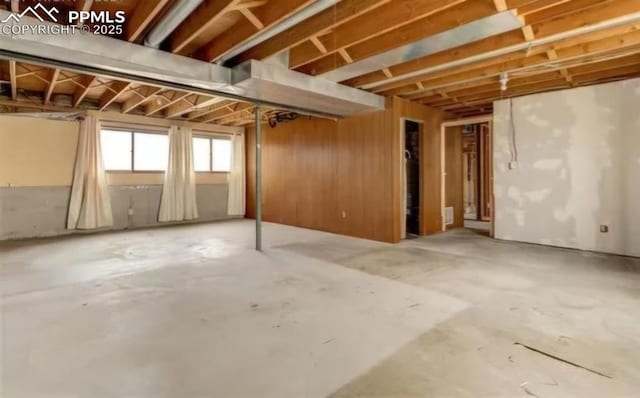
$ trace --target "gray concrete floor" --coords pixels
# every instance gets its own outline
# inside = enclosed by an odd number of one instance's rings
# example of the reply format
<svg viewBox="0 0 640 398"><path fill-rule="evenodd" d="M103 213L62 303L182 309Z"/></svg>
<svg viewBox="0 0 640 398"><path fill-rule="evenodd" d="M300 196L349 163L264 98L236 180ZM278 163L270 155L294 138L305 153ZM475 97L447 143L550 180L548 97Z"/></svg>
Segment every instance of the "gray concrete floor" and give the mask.
<svg viewBox="0 0 640 398"><path fill-rule="evenodd" d="M0 397L28 397L392 397L637 397L640 383L640 260L492 240L463 229L391 245L267 223L265 254L252 251L253 223L245 220L26 242L0 243L1 330Z"/></svg>

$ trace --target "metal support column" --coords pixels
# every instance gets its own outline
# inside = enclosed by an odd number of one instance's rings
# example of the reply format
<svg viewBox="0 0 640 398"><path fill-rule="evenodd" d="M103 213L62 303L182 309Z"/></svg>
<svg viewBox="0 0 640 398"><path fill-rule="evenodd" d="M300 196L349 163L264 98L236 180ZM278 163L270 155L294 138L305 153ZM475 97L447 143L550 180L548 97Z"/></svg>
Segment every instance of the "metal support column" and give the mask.
<svg viewBox="0 0 640 398"><path fill-rule="evenodd" d="M261 146L262 140L261 135L261 113L259 105L255 105L255 110L255 189L255 219L256 225L255 240L255 247L257 251L262 251L262 150Z"/></svg>

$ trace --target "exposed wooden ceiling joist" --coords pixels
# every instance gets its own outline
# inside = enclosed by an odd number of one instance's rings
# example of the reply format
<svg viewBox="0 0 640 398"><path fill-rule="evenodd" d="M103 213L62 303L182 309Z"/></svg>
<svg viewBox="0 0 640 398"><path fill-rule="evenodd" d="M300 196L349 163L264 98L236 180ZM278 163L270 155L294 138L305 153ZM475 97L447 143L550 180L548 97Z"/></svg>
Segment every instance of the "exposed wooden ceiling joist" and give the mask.
<svg viewBox="0 0 640 398"><path fill-rule="evenodd" d="M128 113L150 100L158 93L163 89L156 87L142 87L136 90L134 95L124 102L121 109L122 113Z"/></svg>
<svg viewBox="0 0 640 398"><path fill-rule="evenodd" d="M132 83L130 82L118 81L114 81L108 88L104 95L100 98L99 103L99 109L104 110L112 103L123 93L128 89L129 89Z"/></svg>
<svg viewBox="0 0 640 398"><path fill-rule="evenodd" d="M439 78L448 76L450 81L461 81L467 79L467 76L476 76L481 77L543 64L551 62L546 55L546 51L554 48L560 59L583 56L636 45L640 43L640 30L631 29L629 33L608 37L598 40L576 44L570 47L564 47L562 41L552 45L539 47L529 53L518 51L504 55L447 69L440 72L422 74L376 87L376 91L385 95L398 95L416 91L413 84L418 81L428 88ZM574 44L574 40L568 43Z"/></svg>
<svg viewBox="0 0 640 398"><path fill-rule="evenodd" d="M73 102L73 107L77 108L84 99L94 82L98 79L94 76L87 75L82 77L80 82L81 86L77 87L73 95L72 104Z"/></svg>
<svg viewBox="0 0 640 398"><path fill-rule="evenodd" d="M174 53L185 54L185 48L199 35L210 27L218 22L220 18L237 7L241 0L205 0L189 17L182 22L176 30L171 35L169 39L169 50Z"/></svg>
<svg viewBox="0 0 640 398"><path fill-rule="evenodd" d="M187 92L180 92L172 91L156 96L155 101L150 101L146 103L145 110L145 115L150 116L182 100L191 94Z"/></svg>
<svg viewBox="0 0 640 398"><path fill-rule="evenodd" d="M56 68L54 68L51 72L50 80L44 98L44 103L47 104L50 102L51 96L56 85L60 71L60 69Z"/></svg>
<svg viewBox="0 0 640 398"><path fill-rule="evenodd" d="M16 62L17 61L10 60L9 63L9 70L11 89L11 97L13 101L17 100L17 90L18 88L17 83Z"/></svg>
<svg viewBox="0 0 640 398"><path fill-rule="evenodd" d="M319 40L322 47L326 49L325 53L317 51L317 46L310 42L304 43L291 49L290 56L290 67L297 68L314 61L321 59L330 54L373 37L386 33L415 21L429 16L464 2L465 0L403 0L388 2L378 8L357 17L347 24L342 24Z"/></svg>
<svg viewBox="0 0 640 398"><path fill-rule="evenodd" d="M234 58L234 62L238 63L250 59L263 59L288 49L312 38L317 39L318 34L340 25L352 25L348 22L361 15L364 14L384 4L390 4L391 0L344 0L339 2L334 6L327 9L303 21L299 24L269 39L246 51Z"/></svg>
<svg viewBox="0 0 640 398"><path fill-rule="evenodd" d="M175 117L180 116L193 110L199 108L204 108L217 102L221 102L221 98L217 97L213 97L195 94L185 98L181 101L175 103L166 108L165 116L171 118Z"/></svg>
<svg viewBox="0 0 640 398"><path fill-rule="evenodd" d="M141 38L143 33L149 28L151 23L170 2L170 0L146 0L138 2L131 16L129 17L125 26L125 32L126 40L133 42L138 42Z"/></svg>
<svg viewBox="0 0 640 398"><path fill-rule="evenodd" d="M209 62L214 61L225 55L246 41L252 38L261 32L252 23L245 19L241 19L235 26L219 35L210 43L205 46L196 53L197 58L205 60ZM292 15L314 1L308 0L271 0L263 6L255 8L253 12L266 28L273 26L287 17Z"/></svg>
<svg viewBox="0 0 640 398"><path fill-rule="evenodd" d="M395 95L452 111L459 116L491 111L491 101L502 96L538 92L614 80L638 75L636 66L640 49L640 0L344 0L249 48L232 59L232 64L253 58L263 59L288 49L290 66L305 73L320 74L402 46L500 12L511 10L523 24L521 28L451 49L394 65L384 65L380 70L355 77L343 83L387 95ZM39 93L48 108L71 102L72 108L103 109L117 103L123 113L137 113L142 106L144 114L165 117L177 117L200 121L223 122L239 125L251 122L251 105L188 92L180 92L157 86L130 84L123 79L117 81L10 61L4 77L11 85L11 100L18 100L18 93ZM173 52L208 60L228 59L232 50L236 55L240 47L314 2L306 0L205 0L169 37L164 46ZM175 0L150 0L128 5L124 39L139 43ZM78 11L104 7L94 0L78 0L72 7ZM499 92L499 75L504 72L510 74L507 93ZM14 11L21 7L20 1L11 0Z"/></svg>
<svg viewBox="0 0 640 398"><path fill-rule="evenodd" d="M416 41L454 28L481 18L487 17L496 13L492 0L475 0L470 2L464 2L451 7L438 3L440 11L427 17L421 18L392 30L381 34L365 31L374 34L363 38L354 44L341 47L347 50L354 62L358 61ZM331 71L348 63L335 54L330 54L311 62L300 66L295 69L306 74L316 75ZM375 22L382 23L383 19Z"/></svg>

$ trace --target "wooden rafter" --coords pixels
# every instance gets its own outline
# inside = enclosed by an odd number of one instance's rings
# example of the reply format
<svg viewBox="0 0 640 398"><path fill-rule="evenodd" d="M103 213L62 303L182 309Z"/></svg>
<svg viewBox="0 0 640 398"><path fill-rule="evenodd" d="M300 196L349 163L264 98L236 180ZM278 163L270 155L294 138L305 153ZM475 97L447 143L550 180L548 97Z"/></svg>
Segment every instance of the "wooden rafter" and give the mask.
<svg viewBox="0 0 640 398"><path fill-rule="evenodd" d="M30 101L0 100L0 105L12 107L17 108L27 108L43 110L59 112L67 112L76 109L69 106L65 106L48 104L43 104L42 102Z"/></svg>
<svg viewBox="0 0 640 398"><path fill-rule="evenodd" d="M215 112L225 108L230 105L234 104L234 101L230 100L224 100L209 107L205 109L201 109L190 112L188 114L186 117L187 120L193 120L197 119L202 118Z"/></svg>
<svg viewBox="0 0 640 398"><path fill-rule="evenodd" d="M290 56L290 62L298 71L315 75L327 72L347 64L347 62L338 57L332 56L331 51L346 49L355 62L378 54L454 28L463 24L492 15L496 13L492 0L474 0L465 2L455 1L439 1L419 2L422 6L419 16L412 18L405 13L402 18L394 17L398 12L388 15L392 18L371 15L366 19L367 14L340 29L336 28L336 33L327 37L325 44L331 54L317 58L310 54L301 54L299 49L292 49ZM405 22L410 17L410 23ZM308 61L314 59L313 63Z"/></svg>
<svg viewBox="0 0 640 398"><path fill-rule="evenodd" d="M240 4L240 0L206 0L184 21L183 21L173 34L169 37L170 48L170 52L183 54L190 43L204 31L218 22L222 16L235 9Z"/></svg>
<svg viewBox="0 0 640 398"><path fill-rule="evenodd" d="M73 102L73 107L77 108L86 96L90 89L93 83L98 79L94 76L85 75L80 78L80 86L77 87L73 95L72 104Z"/></svg>
<svg viewBox="0 0 640 398"><path fill-rule="evenodd" d="M141 87L137 90L134 90L134 95L132 96L124 102L121 109L122 113L126 113L130 112L139 106L150 100L158 93L163 89L156 87Z"/></svg>
<svg viewBox="0 0 640 398"><path fill-rule="evenodd" d="M524 25L517 29L352 78L342 83L361 88L386 96L395 95L449 111L459 116L480 114L491 110L491 101L504 97L608 81L638 75L640 44L640 0L340 0L331 7L255 45L230 59L228 54L257 36L313 2L309 0L204 0L196 11L174 30L162 47L178 53L212 61L223 58L233 64L249 59L263 59L288 49L291 69L314 75L321 74L500 12L512 12ZM111 104L118 103L123 113L134 112L142 106L146 115L185 118L189 120L240 125L251 122L252 105L199 94L96 77L9 61L7 78L11 84L11 99L17 101L19 89L40 91L43 104L50 108L61 97L55 93L72 93L72 107L93 108L106 109ZM137 3L127 17L124 39L139 42L175 0L150 0ZM73 7L77 10L90 10L96 0L77 0ZM499 75L508 72L509 82L506 92L500 90ZM222 32L210 29L220 21L235 23ZM211 33L214 38L203 46L204 36ZM16 9L23 4L13 0L10 5Z"/></svg>
<svg viewBox="0 0 640 398"><path fill-rule="evenodd" d="M600 64L596 63L586 66L579 66L569 69L573 77L573 81L569 83L559 74L546 73L535 78L520 78L510 82L509 88L504 92L499 89L499 85L478 87L474 90L463 90L449 93L457 93L461 95L458 101L464 101L466 106L481 104L504 98L519 95L526 95L534 93L583 85L615 79L626 78L640 75L640 66L638 62L638 54L629 58L620 60L617 65L611 61L604 61ZM431 100L422 102L428 105L440 107L447 111L451 111L463 107L462 103L455 101L437 101Z"/></svg>
<svg viewBox="0 0 640 398"><path fill-rule="evenodd" d="M147 28L149 27L151 23L170 2L170 0L145 0L143 1L138 1L136 6L131 16L128 17L125 27L125 36L127 41L134 42L138 41Z"/></svg>
<svg viewBox="0 0 640 398"><path fill-rule="evenodd" d="M166 109L165 116L170 118L177 117L194 110L200 108L205 108L216 103L222 102L224 100L219 97L214 97L194 94L178 102L171 105Z"/></svg>
<svg viewBox="0 0 640 398"><path fill-rule="evenodd" d="M300 44L307 40L315 41L314 47L320 46L326 49L317 37L320 32L330 30L339 25L348 23L355 18L368 12L386 3L392 3L388 0L343 0L334 6L319 13L269 39L242 53L233 60L236 62L240 62L250 59L263 59Z"/></svg>
<svg viewBox="0 0 640 398"><path fill-rule="evenodd" d="M438 72L441 76L486 66L496 65L517 60L538 59L539 54L545 55L543 60L549 60L545 54L548 50L564 51L568 48L573 48L573 52L581 54L604 51L622 46L634 45L640 37L638 25L632 24L599 31L566 39L562 39L542 46L535 47L526 52L517 51L480 61L458 64L459 66L447 68L442 66L455 61L455 57L461 54L471 57L482 52L496 43L496 38L491 38L460 47L449 52L438 53L398 66L389 68L395 76L413 73L410 77L396 80L391 83L377 85L375 91L382 92L396 88L406 87L405 91L412 91L414 82L423 82L432 77L433 73L427 72L416 75L415 71L434 66L440 66L444 72ZM520 44L522 39L518 39L519 33L512 31L502 35L498 38L498 42ZM369 75L348 81L349 84L360 85L367 82L384 81L385 77ZM499 72L509 71L508 67L497 67Z"/></svg>
<svg viewBox="0 0 640 398"><path fill-rule="evenodd" d="M44 99L44 103L47 104L49 103L55 87L57 83L58 77L60 73L60 69L56 68L52 70L51 75Z"/></svg>
<svg viewBox="0 0 640 398"><path fill-rule="evenodd" d="M295 68L320 59L331 59L324 57L339 50L377 36L387 33L416 21L421 20L446 9L461 4L463 0L402 0L398 1L386 2L377 7L358 14L348 23L341 24L328 34L321 38L321 45L326 48L327 52L323 53L316 50L311 42L303 43L291 49L290 56L290 67ZM304 71L314 68L310 67Z"/></svg>
<svg viewBox="0 0 640 398"><path fill-rule="evenodd" d="M150 101L146 103L145 110L145 115L148 116L152 115L182 100L191 94L187 92L182 92L173 91L165 93L156 96L154 101Z"/></svg>
<svg viewBox="0 0 640 398"><path fill-rule="evenodd" d="M218 59L224 56L244 42L252 38L260 32L252 23L245 19L241 19L234 27L225 31L197 52L197 57L210 62ZM269 28L313 2L312 0L270 0L268 3L255 9L253 12L257 18L261 21L265 28Z"/></svg>
<svg viewBox="0 0 640 398"><path fill-rule="evenodd" d="M120 96L124 92L131 87L132 82L118 81L113 81L108 89L99 100L99 109L104 110Z"/></svg>
<svg viewBox="0 0 640 398"><path fill-rule="evenodd" d="M538 1L519 7L517 11L520 16L525 16L531 13L535 12L539 12L558 5L564 3L571 1L572 0L538 0Z"/></svg>
<svg viewBox="0 0 640 398"><path fill-rule="evenodd" d="M17 76L16 71L17 67L16 65L16 61L10 59L9 64L10 83L11 85L11 97L13 101L17 100Z"/></svg>
<svg viewBox="0 0 640 398"><path fill-rule="evenodd" d="M507 5L506 0L493 0L496 11L501 12L508 10L508 6Z"/></svg>
<svg viewBox="0 0 640 398"><path fill-rule="evenodd" d="M473 20L495 13L495 7L492 1L490 5L482 1L475 1L471 4L462 4L447 10L436 23L430 23L428 30L415 23L393 31L350 47L349 52L355 61L371 56L385 48L393 48L431 34L438 33L451 28L457 23ZM610 2L585 9L573 9L575 15L568 15L553 19L538 20L534 18L537 12L524 19L527 23L531 20L537 22L528 28L538 38L546 38L573 29L579 28L629 14L640 9L640 0L619 0L614 3ZM307 73L316 74L323 73L344 65L339 58L325 56L314 62L305 65L297 70ZM509 43L501 43L501 37L509 36L511 44L523 43L527 41L523 35L523 31L519 29L517 33L511 32L486 39L482 42L489 44L489 51L509 45ZM428 62L434 56L427 56L420 59L397 65L390 68L395 77L400 75L421 69L421 64ZM563 7L575 6L574 1L546 9L547 14L559 13L564 16L566 11ZM460 58L460 54L467 55L466 51L457 52L458 48L442 52L456 59ZM380 72L373 74L369 74L364 80L381 80L385 80L384 75ZM291 63L295 64L295 50L291 50ZM571 23L563 23L563 19L570 19L577 16ZM512 8L518 4L514 2L507 2L508 7ZM457 16L453 18L445 16L453 14ZM470 43L467 47L471 47L477 43ZM347 83L352 85L355 78Z"/></svg>
<svg viewBox="0 0 640 398"><path fill-rule="evenodd" d="M256 29L260 30L264 28L264 25L256 15L248 8L239 8L238 10L247 20L253 24Z"/></svg>
<svg viewBox="0 0 640 398"><path fill-rule="evenodd" d="M78 0L76 6L76 10L79 11L87 11L91 10L92 6L93 6L94 0ZM81 27L82 23L79 19L76 24L76 25Z"/></svg>
<svg viewBox="0 0 640 398"><path fill-rule="evenodd" d="M249 103L236 103L231 107L232 109L231 111L225 108L223 108L204 117L200 119L196 119L196 121L205 123L212 122L216 122L221 120L246 111L254 107L254 105Z"/></svg>

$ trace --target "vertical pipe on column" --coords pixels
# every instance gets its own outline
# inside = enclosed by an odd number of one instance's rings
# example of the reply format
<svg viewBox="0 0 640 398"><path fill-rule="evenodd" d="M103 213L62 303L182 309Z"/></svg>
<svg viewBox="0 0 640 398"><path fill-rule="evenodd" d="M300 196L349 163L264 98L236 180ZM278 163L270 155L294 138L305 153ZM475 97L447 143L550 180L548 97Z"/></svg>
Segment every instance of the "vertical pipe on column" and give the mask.
<svg viewBox="0 0 640 398"><path fill-rule="evenodd" d="M256 168L255 177L255 219L256 223L255 244L256 251L262 251L262 170L262 159L261 136L261 113L259 105L255 105L255 112L255 170Z"/></svg>

